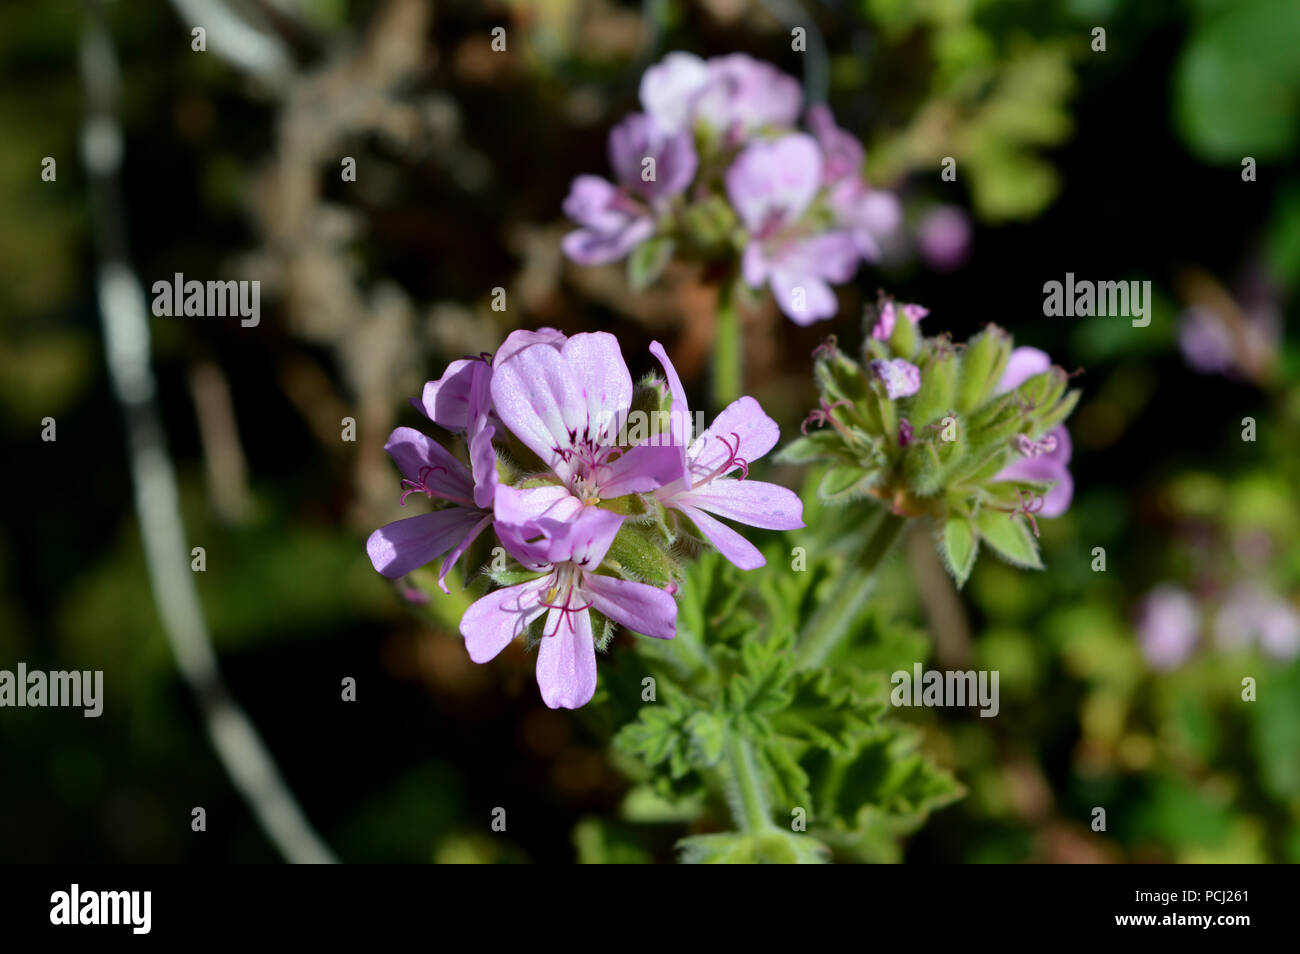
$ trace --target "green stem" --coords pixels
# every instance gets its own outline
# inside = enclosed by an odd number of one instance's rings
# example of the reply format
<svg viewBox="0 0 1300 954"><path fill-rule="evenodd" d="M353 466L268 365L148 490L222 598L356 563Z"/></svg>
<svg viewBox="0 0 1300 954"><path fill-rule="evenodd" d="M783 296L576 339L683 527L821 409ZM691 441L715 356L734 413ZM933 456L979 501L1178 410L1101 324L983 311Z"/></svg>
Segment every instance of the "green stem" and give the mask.
<svg viewBox="0 0 1300 954"><path fill-rule="evenodd" d="M846 636L874 589L877 570L907 520L883 508L873 526L858 563L838 587L838 592L815 613L805 628L796 651L796 660L798 668L813 668L821 666Z"/></svg>
<svg viewBox="0 0 1300 954"><path fill-rule="evenodd" d="M770 810L751 744L734 726L729 732L726 750L726 762L728 798L738 829L748 832L760 832L773 828Z"/></svg>
<svg viewBox="0 0 1300 954"><path fill-rule="evenodd" d="M713 373L713 399L716 410L720 410L741 396L743 384L743 345L740 320L732 292L732 279L726 279L719 289L715 326Z"/></svg>

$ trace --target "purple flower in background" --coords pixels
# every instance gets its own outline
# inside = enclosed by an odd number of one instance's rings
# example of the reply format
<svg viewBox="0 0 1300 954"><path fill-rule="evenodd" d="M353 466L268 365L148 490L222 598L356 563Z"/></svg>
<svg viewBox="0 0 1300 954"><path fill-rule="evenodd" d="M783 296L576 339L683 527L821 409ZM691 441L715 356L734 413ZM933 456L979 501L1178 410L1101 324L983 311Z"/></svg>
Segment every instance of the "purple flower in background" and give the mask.
<svg viewBox="0 0 1300 954"><path fill-rule="evenodd" d="M575 179L562 207L566 215L580 224L581 228L567 234L562 241L562 249L571 260L584 265L601 265L621 259L637 246L652 237L655 231L655 221L648 208L621 189L598 176L582 175Z"/></svg>
<svg viewBox="0 0 1300 954"><path fill-rule="evenodd" d="M798 132L773 141L758 141L745 148L726 173L726 188L732 205L751 235L741 263L745 281L754 288L768 283L781 310L801 326L835 315L839 304L828 282L845 282L853 275L859 254L848 232L813 233L799 221L816 194L821 178L821 156L814 139Z"/></svg>
<svg viewBox="0 0 1300 954"><path fill-rule="evenodd" d="M619 184L589 174L576 177L563 207L566 215L583 226L565 236L561 247L572 260L585 265L603 264L625 257L633 248L652 237L656 229L655 216L665 201L685 191L694 178L698 163L690 133L666 131L644 114L631 114L611 130L609 138L609 159Z"/></svg>
<svg viewBox="0 0 1300 954"><path fill-rule="evenodd" d="M901 357L889 360L878 359L871 361L869 366L873 376L884 383L887 397L891 400L912 396L920 389L920 369Z"/></svg>
<svg viewBox="0 0 1300 954"><path fill-rule="evenodd" d="M694 120L695 103L709 79L709 70L704 60L693 54L682 52L670 52L657 64L647 69L640 82L639 95L643 109L666 132L689 130Z"/></svg>
<svg viewBox="0 0 1300 954"><path fill-rule="evenodd" d="M491 393L497 415L519 440L537 454L576 502L587 504L632 493L647 493L678 476L680 465L671 447L644 444L624 450L617 446L630 406L634 387L616 337L604 332L578 334L559 342L539 342L519 349L494 363Z"/></svg>
<svg viewBox="0 0 1300 954"><path fill-rule="evenodd" d="M1231 333L1226 325L1212 312L1206 309L1193 307L1185 313L1179 329L1179 345L1185 360L1192 369L1203 374L1223 374L1233 367L1235 353Z"/></svg>
<svg viewBox="0 0 1300 954"><path fill-rule="evenodd" d="M894 193L870 188L864 177L865 152L857 139L836 125L831 111L822 103L808 110L807 120L822 152L822 184L828 189L827 200L837 226L847 229L861 257L868 261L877 261L881 256L880 240L897 230L901 222L901 206Z"/></svg>
<svg viewBox="0 0 1300 954"><path fill-rule="evenodd" d="M1186 591L1172 584L1164 583L1153 589L1140 604L1137 626L1139 643L1142 654L1152 668L1162 671L1175 668L1187 660L1195 649L1199 624L1199 612L1195 602Z"/></svg>
<svg viewBox="0 0 1300 954"><path fill-rule="evenodd" d="M428 513L398 520L375 531L367 540L367 551L376 571L390 578L400 577L446 553L438 577L438 585L446 593L445 577L465 550L492 521L492 504L497 484L496 459L492 444L494 428L488 425L477 432L469 443L472 471L440 445L411 427L396 427L385 446L403 474L402 504L411 493L424 493L428 498L448 502L451 506Z"/></svg>
<svg viewBox="0 0 1300 954"><path fill-rule="evenodd" d="M672 595L654 586L595 573L625 518L609 511L585 506L573 520L554 520L517 508L517 494L509 487L500 487L496 508L498 515L497 533L506 547L523 565L542 574L537 579L496 590L472 604L459 625L472 661L483 663L493 658L542 614L546 615L535 672L544 703L551 708L579 708L591 699L597 683L595 641L589 610L594 609L618 624L657 638L674 637L677 607Z"/></svg>
<svg viewBox="0 0 1300 954"><path fill-rule="evenodd" d="M663 131L650 117L639 113L630 115L612 129L609 138L609 157L617 182L650 204L683 193L695 177L698 162L690 134L684 131L673 133ZM652 170L654 176L647 179Z"/></svg>
<svg viewBox="0 0 1300 954"><path fill-rule="evenodd" d="M789 530L803 527L801 499L786 488L748 478L748 464L769 452L779 439L779 428L751 396L740 397L721 412L710 427L692 441L690 433L690 414L684 387L663 346L656 341L649 348L663 366L671 392L670 433L682 475L654 491L657 499L667 508L678 510L692 521L702 534L731 562L745 571L765 565L765 558L750 542L710 514L759 528ZM728 477L739 470L739 480Z"/></svg>
<svg viewBox="0 0 1300 954"><path fill-rule="evenodd" d="M1031 512L1046 519L1057 517L1068 511L1073 495L1073 480L1068 467L1072 453L1072 444L1067 428L1060 424L1036 443L1026 438L1017 442L1017 451L1021 454L994 477L995 481L1026 481L1055 484L1045 495L1040 508ZM1029 378L1051 369L1052 361L1045 352L1030 346L1013 349L997 389L1000 394L1013 390Z"/></svg>
<svg viewBox="0 0 1300 954"><path fill-rule="evenodd" d="M961 266L969 254L972 232L970 218L964 210L956 206L942 205L930 210L919 224L917 238L921 256L929 267L938 272L950 272Z"/></svg>
<svg viewBox="0 0 1300 954"><path fill-rule="evenodd" d="M928 308L917 304L905 304L898 306L892 301L887 301L881 306L879 316L871 332L872 337L881 340L888 340L893 332L897 313L900 309L904 316L915 325L929 314Z"/></svg>
<svg viewBox="0 0 1300 954"><path fill-rule="evenodd" d="M1300 615L1290 603L1251 583L1238 583L1230 589L1215 619L1214 632L1216 647L1225 650L1240 649L1256 642L1262 651L1275 658L1286 661L1300 655Z"/></svg>
<svg viewBox="0 0 1300 954"><path fill-rule="evenodd" d="M690 129L697 120L702 120L733 142L766 126L790 126L796 121L802 101L802 92L798 82L770 65L743 54L735 54L704 60L689 53L673 52L645 72L639 90L643 109L664 131L673 132Z"/></svg>

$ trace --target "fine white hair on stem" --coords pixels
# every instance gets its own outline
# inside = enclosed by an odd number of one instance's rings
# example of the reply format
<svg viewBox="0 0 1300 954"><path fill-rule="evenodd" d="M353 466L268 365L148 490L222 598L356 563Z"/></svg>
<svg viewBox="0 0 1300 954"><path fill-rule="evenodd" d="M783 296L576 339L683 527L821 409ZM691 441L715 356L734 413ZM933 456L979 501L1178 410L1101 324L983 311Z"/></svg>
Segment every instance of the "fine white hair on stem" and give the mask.
<svg viewBox="0 0 1300 954"><path fill-rule="evenodd" d="M252 721L229 692L220 672L194 584L175 476L156 399L156 383L150 363L150 342L145 293L128 260L124 203L118 176L123 156L121 129L116 118L119 77L115 53L97 2L88 2L80 59L87 109L81 136L81 154L90 182L98 263L96 281L108 369L114 393L123 410L135 500L153 597L180 673L193 692L211 742L232 781L268 837L286 860L296 863L331 863L337 859L304 815Z"/></svg>

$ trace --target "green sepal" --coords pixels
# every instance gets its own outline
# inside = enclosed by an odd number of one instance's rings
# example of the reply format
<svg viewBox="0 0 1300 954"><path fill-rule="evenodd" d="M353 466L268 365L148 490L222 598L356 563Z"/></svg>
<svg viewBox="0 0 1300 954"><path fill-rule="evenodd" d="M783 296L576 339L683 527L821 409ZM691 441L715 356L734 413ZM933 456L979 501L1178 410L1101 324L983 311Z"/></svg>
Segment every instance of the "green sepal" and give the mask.
<svg viewBox="0 0 1300 954"><path fill-rule="evenodd" d="M953 578L959 589L964 585L973 567L978 549L979 539L969 518L960 513L949 516L945 523L939 543L938 551L945 567Z"/></svg>
<svg viewBox="0 0 1300 954"><path fill-rule="evenodd" d="M663 547L659 532L654 526L625 522L608 550L603 565L611 569L622 578L650 584L659 587L666 587L674 577L675 565Z"/></svg>
<svg viewBox="0 0 1300 954"><path fill-rule="evenodd" d="M1008 514L997 510L983 508L975 519L981 539L1006 562L1021 568L1036 569L1043 568L1036 541L1025 518L1017 513Z"/></svg>

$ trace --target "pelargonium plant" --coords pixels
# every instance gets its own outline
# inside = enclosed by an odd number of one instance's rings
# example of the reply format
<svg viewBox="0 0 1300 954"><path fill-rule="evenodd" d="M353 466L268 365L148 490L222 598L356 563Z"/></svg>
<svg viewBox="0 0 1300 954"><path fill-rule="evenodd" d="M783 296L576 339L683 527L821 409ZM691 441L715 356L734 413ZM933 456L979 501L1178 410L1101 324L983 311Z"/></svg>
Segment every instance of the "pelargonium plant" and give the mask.
<svg viewBox="0 0 1300 954"><path fill-rule="evenodd" d="M657 342L651 348L667 378L648 377L635 389L615 336L602 332L569 336L548 329L513 332L495 354L453 362L440 380L428 382L416 407L443 430L463 435L464 461L413 427L398 427L385 445L402 474L401 501L422 493L435 509L388 524L371 535L366 546L376 571L395 579L442 556L437 584L446 592L446 576L476 538L490 527L513 564L489 571L496 588L469 607L459 626L473 661L487 662L521 636L538 649L537 679L543 700L551 707L577 708L591 700L597 686L596 651L609 645L615 624L661 640L674 637L682 571L679 554L688 541L713 545L737 566L752 570L765 562L758 550L720 518L756 527L785 530L803 527L800 497L780 486L748 478L749 465L775 446L779 429L752 398L742 397L723 410L712 426L694 435L685 394L668 354Z"/></svg>
<svg viewBox="0 0 1300 954"><path fill-rule="evenodd" d="M832 286L849 281L861 263L879 260L881 239L899 228L901 207L894 194L867 184L862 143L839 126L824 103L804 109L802 90L795 79L742 53L704 59L676 51L646 71L639 86L642 111L628 115L609 132L608 149L614 182L592 174L577 177L564 204L565 213L581 226L563 239L564 252L578 264L597 265L628 258L629 284L638 289L653 280L674 257L718 266L724 276L720 288L715 388L722 404L740 392L738 325L731 300L731 281L736 275L751 289L769 288L782 313L802 326L833 317L839 309Z"/></svg>
<svg viewBox="0 0 1300 954"><path fill-rule="evenodd" d="M1077 399L1066 373L1039 350L1014 347L1009 335L992 324L965 345L919 333L926 309L885 300L872 317L859 360L845 355L832 338L816 352L820 402L780 459L820 465L811 501L815 522L805 529L802 497L751 474L780 440L777 425L750 396L731 402L708 427L695 421L684 385L662 345L649 348L661 368L634 385L614 335L516 331L493 354L456 361L412 403L453 441L455 453L413 428L397 428L387 445L400 471L402 502L423 494L433 509L376 530L366 545L376 570L395 579L441 558L433 580L439 588L475 539L489 534L509 557L466 574L478 595L458 621L470 659L485 664L517 639L534 651L541 699L552 708L600 707L620 766L632 779L626 812L640 820L684 823L694 831L678 843L683 861L897 860L898 839L962 793L960 785L919 750L919 734L890 716L885 675L924 656L925 640L881 615L871 598L878 569L907 520L937 527L940 552L959 584L969 573L980 543L1018 566L1038 567L1037 520L1064 512L1071 494L1066 418ZM614 626L647 636L616 649ZM618 651L618 665L596 667L601 651ZM828 507L858 500L845 518ZM773 531L799 531L793 548ZM870 521L857 520L864 503L875 508Z"/></svg>

